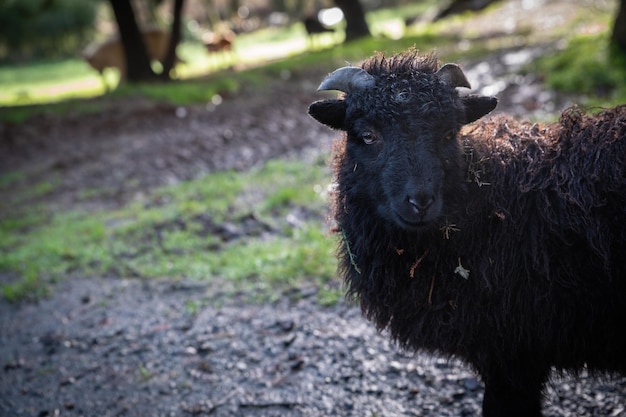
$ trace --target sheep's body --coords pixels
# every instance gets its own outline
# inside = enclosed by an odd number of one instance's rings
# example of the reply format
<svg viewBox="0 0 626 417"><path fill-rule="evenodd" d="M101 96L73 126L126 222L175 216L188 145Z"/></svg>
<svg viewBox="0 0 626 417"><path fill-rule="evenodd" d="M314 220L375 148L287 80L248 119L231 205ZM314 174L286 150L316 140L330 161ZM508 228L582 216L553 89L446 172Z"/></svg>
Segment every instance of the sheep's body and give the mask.
<svg viewBox="0 0 626 417"><path fill-rule="evenodd" d="M436 67L412 53L386 61L378 57L364 65L377 84L348 92L344 100L329 100L312 104L310 113L322 122L347 131L347 138L340 142L335 162L337 181L335 216L342 237L340 247L341 271L351 293L359 298L364 314L381 329L385 328L404 347L463 359L477 370L486 386L483 409L485 416L541 416L541 390L552 368L575 372L586 366L593 371L626 373L626 146L626 106L606 111L594 117L572 109L563 114L559 123L540 127L502 117L459 130L461 125L489 111L492 107L473 114L470 101L463 101L451 87L437 81ZM465 106L464 116L452 115Z"/></svg>

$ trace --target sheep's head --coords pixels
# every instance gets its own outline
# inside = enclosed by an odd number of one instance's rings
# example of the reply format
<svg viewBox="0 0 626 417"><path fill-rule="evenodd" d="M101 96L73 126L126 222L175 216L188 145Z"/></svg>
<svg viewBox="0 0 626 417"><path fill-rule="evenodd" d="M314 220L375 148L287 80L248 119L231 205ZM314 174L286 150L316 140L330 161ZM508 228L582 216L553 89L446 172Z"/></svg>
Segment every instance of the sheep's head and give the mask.
<svg viewBox="0 0 626 417"><path fill-rule="evenodd" d="M321 84L319 90L338 90L344 93L343 98L323 100L310 105L309 114L321 123L346 132L346 142L339 169L340 192L344 191L343 200L353 195L360 204L369 206L375 214L403 230L415 230L435 222L445 214L446 201L456 193L461 185L462 148L456 136L463 125L474 121L492 111L498 102L495 98L472 95L460 96L456 87L471 87L459 65L449 64L440 67L433 55L420 56L412 50L389 58L378 55L365 62L362 67L343 67L330 74Z"/></svg>

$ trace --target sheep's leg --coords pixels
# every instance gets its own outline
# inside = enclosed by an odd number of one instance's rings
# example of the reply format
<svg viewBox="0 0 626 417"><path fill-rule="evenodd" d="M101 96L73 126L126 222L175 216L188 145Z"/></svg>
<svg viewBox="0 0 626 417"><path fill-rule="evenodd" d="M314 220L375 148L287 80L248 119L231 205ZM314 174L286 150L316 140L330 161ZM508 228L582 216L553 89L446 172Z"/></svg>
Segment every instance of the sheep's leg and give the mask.
<svg viewBox="0 0 626 417"><path fill-rule="evenodd" d="M541 407L542 391L543 384L541 380L535 383L525 383L515 387L501 379L496 379L485 383L485 390L483 402L483 417L542 417Z"/></svg>

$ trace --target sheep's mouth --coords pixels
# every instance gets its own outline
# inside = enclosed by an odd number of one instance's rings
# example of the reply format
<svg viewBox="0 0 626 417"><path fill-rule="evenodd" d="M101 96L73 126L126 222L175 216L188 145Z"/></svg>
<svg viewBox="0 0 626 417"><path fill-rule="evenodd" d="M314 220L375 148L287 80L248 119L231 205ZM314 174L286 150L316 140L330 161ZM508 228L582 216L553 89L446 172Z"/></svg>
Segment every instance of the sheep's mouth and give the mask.
<svg viewBox="0 0 626 417"><path fill-rule="evenodd" d="M390 208L392 215L391 217L395 224L401 229L413 232L423 229L433 224L438 218L441 211L441 205L439 201L435 201L432 206L420 211L415 210L407 206L406 204L399 207L392 204Z"/></svg>
<svg viewBox="0 0 626 417"><path fill-rule="evenodd" d="M430 221L423 216L419 218L409 220L405 218L397 212L394 212L394 216L397 224L401 228L405 230L411 231L415 231L425 227L431 223Z"/></svg>

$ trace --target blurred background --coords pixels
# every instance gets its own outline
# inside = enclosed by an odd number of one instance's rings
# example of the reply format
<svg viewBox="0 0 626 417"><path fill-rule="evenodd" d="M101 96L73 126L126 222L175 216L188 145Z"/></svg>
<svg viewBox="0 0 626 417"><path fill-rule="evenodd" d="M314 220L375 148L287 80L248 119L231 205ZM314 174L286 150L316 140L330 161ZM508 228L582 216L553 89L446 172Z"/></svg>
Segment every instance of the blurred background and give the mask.
<svg viewBox="0 0 626 417"><path fill-rule="evenodd" d="M212 0L7 0L0 3L0 194L0 288L7 299L35 298L47 292L50 284L69 276L165 277L227 283L227 287L259 290L266 298L308 281L331 301L340 299L341 285L336 281L332 224L327 220L331 177L327 164L334 133L312 121L306 113L309 103L324 96L315 91L325 74L347 63L356 64L377 52L392 54L411 48L437 53L442 61L461 63L475 92L499 97L497 111L533 121L554 121L562 109L575 104L592 109L626 102L626 78L624 1L608 0Z"/></svg>
<svg viewBox="0 0 626 417"><path fill-rule="evenodd" d="M471 372L458 365L403 355L359 316L359 310L345 301L335 259L336 237L328 212L333 188L330 160L336 134L307 116L309 103L334 94L315 92L324 75L348 63L356 65L375 53L394 54L412 47L462 66L475 92L499 97L496 113L508 113L529 123L553 123L563 109L576 104L591 112L626 102L626 0L0 0L0 415L403 415L406 408L415 407L416 415L479 415L481 387ZM569 382L551 385L547 415L624 416L624 379L615 384Z"/></svg>
<svg viewBox="0 0 626 417"><path fill-rule="evenodd" d="M240 71L283 59L285 68L316 64L329 68L339 62L358 62L376 51L396 52L412 45L426 52L436 48L445 59L477 58L490 52L526 48L515 60L531 61L541 55L547 57L538 66L525 68L525 72L536 71L539 77L549 77L554 68L569 66L582 80L548 79L549 86L573 93L618 94L620 77L612 63L623 67L621 60L608 62L614 51L626 48L623 7L617 0L573 1L568 8L564 2L545 0L452 0L446 1L424 0L249 0L136 0L120 1L86 0L5 0L0 7L0 107L56 101L67 98L96 96L115 89L120 81L188 80L227 69ZM555 50L567 54L566 50L578 50L583 57L563 57L561 62L544 62ZM240 81L234 79L230 85L234 89ZM300 55L300 60L292 62L287 59ZM131 60L126 68L126 49Z"/></svg>
<svg viewBox="0 0 626 417"><path fill-rule="evenodd" d="M334 133L312 121L306 113L309 103L324 96L315 91L325 74L347 63L356 64L375 53L395 54L409 48L437 53L442 61L461 63L476 93L499 96L497 111L532 121L554 121L562 109L575 104L592 109L626 102L624 1L608 0L184 0L7 0L0 3L0 194L0 287L7 300L35 298L48 292L50 284L70 276L162 277L220 282L229 288L253 290L271 298L295 285L312 283L329 302L340 299L341 285L336 281L332 223L327 221L331 175L327 165Z"/></svg>

